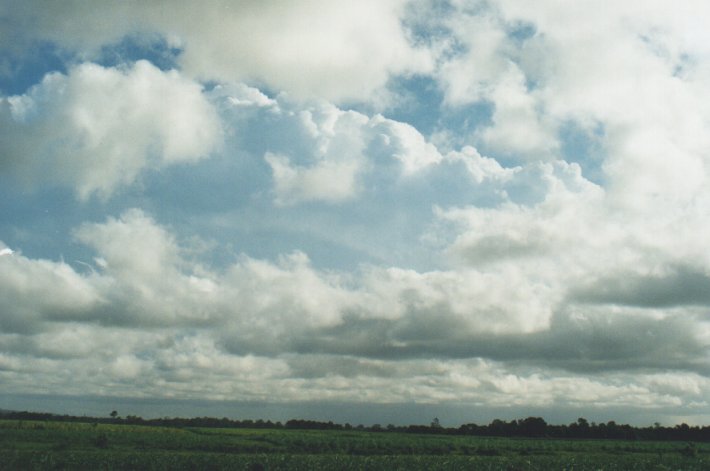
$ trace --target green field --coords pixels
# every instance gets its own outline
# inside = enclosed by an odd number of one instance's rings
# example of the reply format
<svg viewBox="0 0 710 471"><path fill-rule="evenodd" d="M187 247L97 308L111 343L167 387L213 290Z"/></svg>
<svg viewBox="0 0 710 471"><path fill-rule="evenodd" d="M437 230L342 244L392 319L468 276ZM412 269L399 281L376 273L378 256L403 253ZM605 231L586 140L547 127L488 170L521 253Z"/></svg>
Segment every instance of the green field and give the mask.
<svg viewBox="0 0 710 471"><path fill-rule="evenodd" d="M239 469L252 470L534 470L710 470L710 443L584 440L521 439L417 434L387 432L212 428L179 428L110 424L1 420L0 425L0 469L36 470L40 469L97 470L132 469L161 470Z"/></svg>

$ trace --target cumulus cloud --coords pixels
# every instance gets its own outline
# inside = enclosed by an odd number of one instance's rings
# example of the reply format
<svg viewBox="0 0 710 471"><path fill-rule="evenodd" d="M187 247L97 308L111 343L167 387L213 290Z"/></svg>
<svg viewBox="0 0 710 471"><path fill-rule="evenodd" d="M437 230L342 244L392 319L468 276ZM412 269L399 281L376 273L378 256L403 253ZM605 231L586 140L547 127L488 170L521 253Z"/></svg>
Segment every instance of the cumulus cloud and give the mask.
<svg viewBox="0 0 710 471"><path fill-rule="evenodd" d="M382 117L381 115L376 115L371 121L370 125L374 127L374 132L379 132L379 137L384 145L387 153L401 162L404 176L410 176L427 167L440 163L443 158L434 144L426 140L424 136L411 125Z"/></svg>
<svg viewBox="0 0 710 471"><path fill-rule="evenodd" d="M142 395L166 397L257 400L312 400L461 403L503 405L511 402L529 407L564 404L574 407L604 407L643 403L651 407L678 406L702 396L709 386L704 378L708 365L701 357L709 337L702 337L702 315L682 310L670 311L588 305L563 309L549 301L538 315L529 301L555 298L545 285L530 286L523 276L513 284L511 274L483 274L471 270L423 273L393 269L367 271L359 281L343 274L314 269L304 254L295 253L274 263L242 256L223 271L209 271L189 259L186 248L169 231L139 210L128 211L119 218L80 226L75 235L93 247L102 261L94 274L79 274L61 263L12 257L0 258L4 274L1 347L0 376L12 379L10 390L20 390L40 378L45 392ZM45 325L41 328L9 329L12 310ZM697 371L682 376L686 388L671 386L666 377L668 369ZM132 313L119 321L106 318L117 309ZM15 272L31 273L23 282L8 282Z"/></svg>
<svg viewBox="0 0 710 471"><path fill-rule="evenodd" d="M539 100L529 91L525 82L525 76L516 66L510 65L508 69L497 82L490 93L489 98L494 104L494 110L492 118L492 125L485 128L480 132L480 139L485 145L493 150L509 155L522 156L536 160L546 160L555 155L559 146L554 127L547 122L540 109Z"/></svg>
<svg viewBox="0 0 710 471"><path fill-rule="evenodd" d="M414 177L418 173L440 163L443 159L437 148L412 126L386 118L379 114L370 116L354 111L345 111L335 106L321 102L303 108L284 99L273 101L273 106L278 106L279 114L271 117L274 127L279 133L291 137L286 143L277 139L267 144L264 159L271 168L274 184L274 200L277 205L286 206L315 201L340 203L355 199L365 191L374 189L366 181L379 180L393 186L400 180ZM230 95L227 100L235 99Z"/></svg>
<svg viewBox="0 0 710 471"><path fill-rule="evenodd" d="M324 105L301 111L298 115L298 125L305 138L310 141L311 155L306 156L306 165L292 165L287 156L266 152L265 159L271 166L274 178L277 203L282 205L312 200L339 201L353 197L358 189L357 175L365 170L366 162L363 152L365 144L363 134L368 118L357 112L344 112L332 106Z"/></svg>
<svg viewBox="0 0 710 471"><path fill-rule="evenodd" d="M708 53L700 24L708 7L694 1L669 15L666 2L629 2L600 10L593 2L561 7L553 2L544 2L534 10L520 2L504 0L472 8L465 2L454 3L450 15L429 15L426 23L431 30L447 28L452 34L434 36L439 63L434 75L444 95L445 103L454 108L473 103L488 103L493 106L490 122L478 125L469 139L493 153L515 161L530 160L554 160L563 150L564 128L570 121L583 130L603 129L603 133L594 138L607 154L602 168L610 194L618 203L646 209L669 199L688 202L702 192L707 176L706 150L708 143L703 128L708 119L708 109L700 98L707 93L701 82ZM565 155L572 161L584 160L581 155Z"/></svg>
<svg viewBox="0 0 710 471"><path fill-rule="evenodd" d="M323 97L333 100L349 100L368 99L385 85L390 75L428 70L431 66L430 56L426 50L413 47L400 20L405 2L362 1L356 4L340 1L311 1L303 3L263 2L231 2L216 0L198 5L184 1L167 3L131 4L98 3L88 9L82 2L69 2L61 7L26 5L8 10L9 23L20 25L6 34L16 41L40 38L54 41L89 56L96 55L100 47L116 42L126 35L144 32L161 34L183 51L178 62L190 76L206 80L241 81L264 83L302 98ZM68 27L79 22L83 28Z"/></svg>
<svg viewBox="0 0 710 471"><path fill-rule="evenodd" d="M500 361L543 363L576 371L615 369L680 367L703 371L708 366L695 355L704 350L707 340L697 333L702 321L690 311L669 312L595 306L592 299L577 296L578 306L566 305L559 293L541 273L536 282L525 269L507 265L491 271L462 270L423 273L398 269L372 269L354 281L343 274L323 272L313 268L305 255L298 252L275 263L243 257L221 272L210 271L187 259L186 252L166 229L140 211L133 210L103 223L83 225L76 233L78 239L94 247L102 261L95 274L81 275L62 263L4 256L4 299L9 300L2 321L10 329L23 318L25 328L14 328L18 333L42 332L45 328L29 328L27 322L50 324L84 322L132 329L143 326L178 328L201 327L215 347L239 356L253 355L277 358L285 354L323 354L388 359L434 356L457 358L487 357ZM117 366L124 375L139 371L140 365L127 357ZM40 342L46 355L52 352L51 342ZM88 331L81 327L66 336ZM54 292L44 292L48 284L54 287Z"/></svg>
<svg viewBox="0 0 710 471"><path fill-rule="evenodd" d="M627 2L602 12L588 3L578 9L545 4L533 11L513 2L503 1L500 8L508 20L530 22L537 32L529 47L534 50L555 52L537 62L522 66L530 78L539 85L534 94L540 106L557 119L573 119L586 126L601 123L605 130L604 145L608 154L604 169L610 179L610 192L619 201L639 207L652 200L675 199L686 202L700 191L707 177L705 153L701 150L708 147L707 137L700 130L708 118L708 109L699 97L707 93L698 81L703 72L689 64L704 62L708 52L699 37L698 21L707 13L707 6L695 2L669 16L665 2ZM580 9L587 12L572 24L569 19L579 17Z"/></svg>
<svg viewBox="0 0 710 471"><path fill-rule="evenodd" d="M32 260L18 254L0 257L0 274L2 299L0 303L0 324L4 332L27 333L41 329L43 321L82 320L95 308L103 304L101 294L93 284L93 279L82 276L66 263L43 260Z"/></svg>
<svg viewBox="0 0 710 471"><path fill-rule="evenodd" d="M282 205L286 205L304 201L317 200L331 201L335 202L351 198L356 192L356 176L359 169L357 162L334 162L327 160L310 167L303 167L293 166L287 156L267 153L265 159L271 167L275 183L276 203Z"/></svg>
<svg viewBox="0 0 710 471"><path fill-rule="evenodd" d="M271 400L308 400L461 403L483 406L637 408L707 413L710 331L707 315L710 254L707 250L708 166L708 51L704 23L710 11L693 1L665 15L664 2L626 2L601 10L592 2L542 2L533 9L525 2L502 0L496 2L435 4L308 2L296 5L211 3L211 9L186 3L141 5L105 4L79 12L73 2L56 11L20 6L7 15L22 19L30 36L14 26L0 34L54 41L85 56L65 73L52 73L20 95L1 98L3 177L23 179L37 191L23 207L12 190L2 190L9 220L0 225L0 347L0 378L12 391L27 391L40 382L48 392ZM37 226L23 220L22 209L49 206L45 186L70 187L82 202L72 228L57 227L57 258L66 249L77 262L50 259L30 244ZM159 34L175 49L175 71L163 71L143 60L110 68L85 61L128 35ZM432 117L410 122L396 99L378 104L384 90L414 98ZM140 180L146 172L152 176L134 197L122 199L119 190ZM65 29L67 14L85 19L85 30ZM99 29L98 20L108 14L116 20ZM60 231L74 236L62 246Z"/></svg>
<svg viewBox="0 0 710 471"><path fill-rule="evenodd" d="M73 68L67 75L51 73L24 95L1 98L2 147L7 159L5 170L34 186L46 183L64 185L72 188L80 199L85 200L94 194L105 198L122 186L133 183L142 171L149 168L159 168L177 163L194 162L208 155L220 144L220 120L212 106L203 95L199 85L183 77L177 71L163 72L146 61L140 61L129 68L105 68L88 62Z"/></svg>

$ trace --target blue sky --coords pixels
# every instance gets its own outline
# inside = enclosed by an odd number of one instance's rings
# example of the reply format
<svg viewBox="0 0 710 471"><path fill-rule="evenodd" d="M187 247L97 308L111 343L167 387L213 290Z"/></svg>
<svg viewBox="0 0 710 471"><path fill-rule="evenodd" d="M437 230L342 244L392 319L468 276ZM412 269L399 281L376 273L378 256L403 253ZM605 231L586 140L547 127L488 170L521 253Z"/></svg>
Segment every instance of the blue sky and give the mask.
<svg viewBox="0 0 710 471"><path fill-rule="evenodd" d="M80 396L96 401L172 400L182 415L220 404L268 404L314 416L312 403L336 404L320 419L352 421L353 410L395 410L392 421L420 420L417 410L435 413L447 424L468 409L467 421L491 419L481 409L503 416L545 414L556 419L629 420L640 424L710 421L710 337L709 189L710 57L706 27L710 11L704 2L601 2L447 1L342 2L311 0L300 2L75 2L0 2L0 272L0 377L8 404L37 408ZM338 419L337 404L348 404L349 416Z"/></svg>

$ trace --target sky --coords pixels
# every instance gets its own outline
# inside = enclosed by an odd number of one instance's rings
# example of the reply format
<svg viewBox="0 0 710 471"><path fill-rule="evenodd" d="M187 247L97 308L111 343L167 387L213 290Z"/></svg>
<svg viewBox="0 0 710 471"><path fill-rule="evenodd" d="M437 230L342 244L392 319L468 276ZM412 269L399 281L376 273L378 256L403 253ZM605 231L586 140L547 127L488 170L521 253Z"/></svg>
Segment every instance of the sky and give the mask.
<svg viewBox="0 0 710 471"><path fill-rule="evenodd" d="M710 4L703 0L555 1L496 0L226 1L0 1L0 408L99 413L121 403L122 413L309 418L340 421L415 423L437 415L445 425L539 415L564 424L580 417L638 424L710 424L710 32Z"/></svg>

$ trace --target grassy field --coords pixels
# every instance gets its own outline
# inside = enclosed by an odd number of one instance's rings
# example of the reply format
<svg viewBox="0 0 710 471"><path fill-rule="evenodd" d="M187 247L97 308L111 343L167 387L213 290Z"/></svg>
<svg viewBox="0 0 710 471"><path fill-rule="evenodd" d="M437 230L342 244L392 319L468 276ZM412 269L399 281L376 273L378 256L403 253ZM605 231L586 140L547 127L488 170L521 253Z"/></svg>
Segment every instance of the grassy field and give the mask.
<svg viewBox="0 0 710 471"><path fill-rule="evenodd" d="M710 444L692 444L681 442L519 439L349 431L308 431L273 429L180 428L101 424L0 420L0 469L42 470L46 469L97 470L135 469L156 470L215 470L226 469L266 470L611 470L710 470Z"/></svg>

